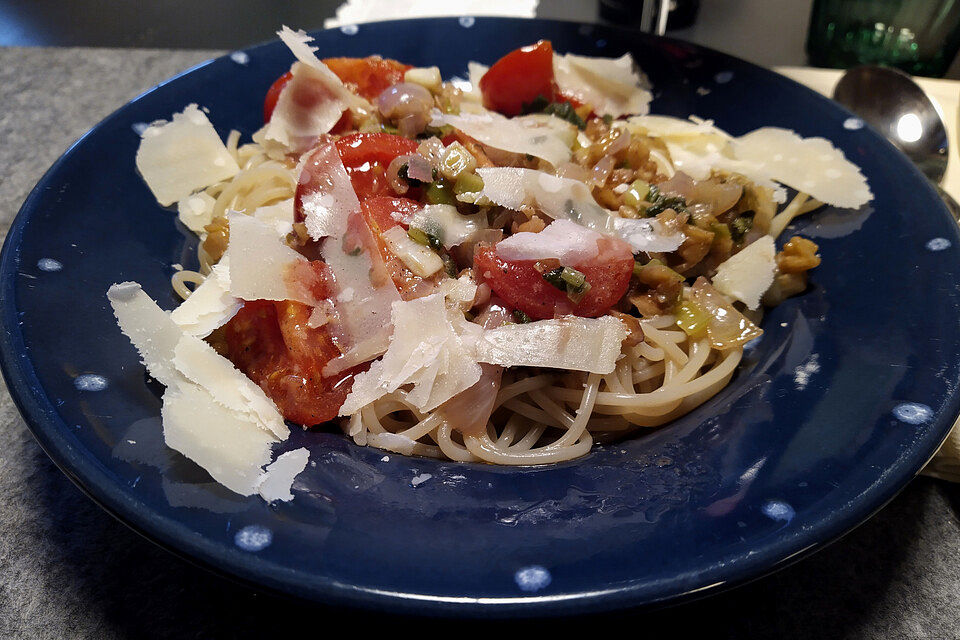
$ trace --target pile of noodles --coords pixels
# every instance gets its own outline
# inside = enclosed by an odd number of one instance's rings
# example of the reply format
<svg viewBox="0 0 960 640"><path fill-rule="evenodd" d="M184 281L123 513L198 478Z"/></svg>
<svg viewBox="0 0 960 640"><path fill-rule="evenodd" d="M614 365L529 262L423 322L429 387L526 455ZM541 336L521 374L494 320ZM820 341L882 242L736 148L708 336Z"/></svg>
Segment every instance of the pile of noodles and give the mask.
<svg viewBox="0 0 960 640"><path fill-rule="evenodd" d="M491 417L482 433L467 436L436 411L422 413L408 400L402 388L369 404L343 422L344 430L358 443L408 455L419 455L462 461L479 461L503 465L525 465L561 462L587 454L595 440L610 440L642 427L656 427L684 415L713 396L729 382L743 356L743 347L716 350L708 338L694 339L676 325L674 316L664 315L640 320L644 340L625 348L613 372L605 375L524 368L505 368ZM242 170L236 177L208 188L205 193L215 198L214 217L223 216L228 209L252 214L257 208L294 197L297 181L295 167L269 158L256 143L238 147L239 133L233 130L226 145ZM177 293L185 299L213 266L201 247L199 254L200 270L175 272L172 283ZM773 220L771 232L782 230L794 216L820 205L801 193Z"/></svg>

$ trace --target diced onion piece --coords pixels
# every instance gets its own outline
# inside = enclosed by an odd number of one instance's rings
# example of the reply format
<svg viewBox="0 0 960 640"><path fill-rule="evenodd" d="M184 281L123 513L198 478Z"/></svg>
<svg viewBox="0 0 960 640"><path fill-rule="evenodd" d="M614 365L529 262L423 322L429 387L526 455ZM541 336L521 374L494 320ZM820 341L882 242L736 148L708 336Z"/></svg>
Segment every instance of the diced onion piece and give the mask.
<svg viewBox="0 0 960 640"><path fill-rule="evenodd" d="M571 156L570 146L550 127L534 126L491 112L479 113L444 114L435 109L431 114L431 126L453 126L482 144L496 149L513 153L530 155L545 160L556 167L569 160Z"/></svg>
<svg viewBox="0 0 960 640"><path fill-rule="evenodd" d="M464 88L463 93L465 99L474 103L482 103L482 94L479 87L479 81L489 69L489 67L474 61L470 61L467 66L468 72L468 79L469 89Z"/></svg>
<svg viewBox="0 0 960 640"><path fill-rule="evenodd" d="M380 235L392 253L398 257L414 274L424 278L429 277L443 268L443 262L437 254L425 246L415 242L399 225L390 228Z"/></svg>
<svg viewBox="0 0 960 640"><path fill-rule="evenodd" d="M460 311L447 309L442 294L437 293L410 301L398 301L393 304L391 318L394 330L389 347L382 360L373 363L368 371L357 375L351 391L340 410L342 416L351 415L373 401L406 385L412 385L405 398L422 411L429 411L476 383L481 374L480 366L472 359L472 349L481 330L479 326L466 322Z"/></svg>
<svg viewBox="0 0 960 640"><path fill-rule="evenodd" d="M713 347L722 350L738 347L761 335L762 331L735 308L725 296L708 283L707 279L700 277L690 289L690 296L700 307L704 311L710 315L707 332Z"/></svg>
<svg viewBox="0 0 960 640"><path fill-rule="evenodd" d="M281 454L273 463L269 464L258 480L257 491L265 501L270 502L277 500L285 502L292 500L294 496L291 492L292 484L296 476L304 470L309 460L309 451L305 447Z"/></svg>
<svg viewBox="0 0 960 640"><path fill-rule="evenodd" d="M487 217L483 212L471 215L461 215L453 205L437 204L425 206L414 214L408 222L411 228L419 229L437 238L448 249L474 239L480 231L488 228Z"/></svg>
<svg viewBox="0 0 960 640"><path fill-rule="evenodd" d="M738 138L732 143L738 159L760 165L765 173L774 179L822 202L839 207L856 208L870 201L873 197L864 176L858 167L845 158L844 154L827 140L819 137L803 138L790 130L774 127L763 127Z"/></svg>
<svg viewBox="0 0 960 640"><path fill-rule="evenodd" d="M647 114L653 95L647 90L648 82L638 69L629 53L615 59L609 58L581 56L570 54L554 56L554 69L557 83L562 93L592 107L595 113L617 117L628 114Z"/></svg>
<svg viewBox="0 0 960 640"><path fill-rule="evenodd" d="M412 68L405 72L404 77L404 82L417 84L422 86L433 92L439 90L442 80L439 68L436 66L421 68Z"/></svg>
<svg viewBox="0 0 960 640"><path fill-rule="evenodd" d="M161 205L166 206L186 198L194 192L235 176L240 169L207 117L195 104L189 104L182 113L174 114L171 122L157 121L144 131L136 156L136 166L153 194Z"/></svg>
<svg viewBox="0 0 960 640"><path fill-rule="evenodd" d="M243 302L232 295L230 291L229 256L224 256L218 264L214 266L211 273L193 292L189 297L171 312L171 319L186 333L200 338L205 337L231 319L239 310Z"/></svg>
<svg viewBox="0 0 960 640"><path fill-rule="evenodd" d="M621 350L621 344L628 332L623 323L611 316L588 318L566 316L561 318L518 324L505 325L495 329L484 331L477 345L477 361L505 366L534 366L606 374L613 371Z"/></svg>
<svg viewBox="0 0 960 640"><path fill-rule="evenodd" d="M205 234L205 227L212 222L215 199L206 193L200 192L182 199L177 203L178 207L178 216L181 222L196 234L201 235Z"/></svg>
<svg viewBox="0 0 960 640"><path fill-rule="evenodd" d="M566 219L555 220L539 233L523 232L516 233L496 244L496 251L503 260L529 260L558 259L563 266L573 266L591 260L599 254L598 241L603 238L601 234Z"/></svg>
<svg viewBox="0 0 960 640"><path fill-rule="evenodd" d="M759 305L760 299L773 282L776 270L776 248L772 237L764 235L729 258L717 268L716 274L712 280L714 287L719 291L746 304L749 309L756 309Z"/></svg>
<svg viewBox="0 0 960 640"><path fill-rule="evenodd" d="M246 496L256 494L262 466L270 461L272 444L277 440L272 434L262 429L250 418L233 412L217 403L207 391L196 385L185 382L165 390L161 412L164 438L166 445L202 466L216 481L238 494Z"/></svg>

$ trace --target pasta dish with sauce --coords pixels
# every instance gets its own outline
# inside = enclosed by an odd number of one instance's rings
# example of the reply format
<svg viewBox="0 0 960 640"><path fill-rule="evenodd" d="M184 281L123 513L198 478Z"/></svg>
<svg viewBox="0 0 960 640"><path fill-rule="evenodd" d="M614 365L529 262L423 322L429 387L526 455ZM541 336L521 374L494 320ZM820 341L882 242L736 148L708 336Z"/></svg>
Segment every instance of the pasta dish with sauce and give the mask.
<svg viewBox="0 0 960 640"><path fill-rule="evenodd" d="M355 443L409 455L506 465L550 464L583 456L597 443L667 423L705 402L731 381L747 343L760 336L761 309L803 292L820 259L813 241L783 233L793 218L824 205L855 209L873 198L863 176L829 141L770 126L734 137L707 120L651 115L648 81L631 57L597 58L555 53L547 40L517 49L488 67L471 62L467 79L442 80L439 70L377 57L317 59L308 36L285 28L279 33L297 61L266 93L263 127L242 145L237 130L222 140L203 109L194 104L143 132L136 166L161 206L176 205L180 221L199 236L198 271L177 270L171 283L184 302L168 314L135 283L115 284L108 294L121 327L137 348L151 375L166 386L162 414L166 443L205 467L214 478L237 493L289 500L289 482L308 462L306 449L284 454L269 466L272 446L289 435L287 421L308 427L336 422Z"/></svg>

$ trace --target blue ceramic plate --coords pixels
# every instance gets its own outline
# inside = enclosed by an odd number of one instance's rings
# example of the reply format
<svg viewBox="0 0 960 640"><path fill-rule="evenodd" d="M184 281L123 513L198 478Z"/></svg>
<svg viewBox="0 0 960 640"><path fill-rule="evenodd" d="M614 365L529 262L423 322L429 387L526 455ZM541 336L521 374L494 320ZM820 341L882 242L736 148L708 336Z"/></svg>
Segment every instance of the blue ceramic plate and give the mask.
<svg viewBox="0 0 960 640"><path fill-rule="evenodd" d="M611 29L551 21L461 18L372 24L317 33L320 56L381 54L419 65L439 64L444 77L465 73L467 60L490 62L517 46L548 37L559 51L611 57L630 50L656 86L653 112L682 116L697 113L736 135L764 124L832 139L866 174L877 199L862 211L825 210L799 222L797 231L820 244L823 261L808 292L767 313L763 335L730 385L699 409L663 429L595 449L580 460L543 468L504 468L409 458L355 445L339 433L295 433L284 448L309 447L314 463L294 482L295 501L274 506L232 494L161 442L159 389L147 383L132 346L117 328L103 293L115 281L136 280L167 309L177 304L168 282L174 263L193 265L195 241L152 197L133 168L138 126L199 102L223 136L235 127L247 137L260 126L263 93L293 58L277 41L201 65L136 99L93 128L55 164L28 198L8 235L2 257L2 365L11 393L42 446L63 470L108 511L165 547L210 568L263 587L313 599L399 610L503 615L564 613L672 601L753 579L835 539L877 510L917 473L939 445L957 415L960 350L960 238L955 224L918 171L881 138L834 104L785 78L733 58L687 44Z"/></svg>

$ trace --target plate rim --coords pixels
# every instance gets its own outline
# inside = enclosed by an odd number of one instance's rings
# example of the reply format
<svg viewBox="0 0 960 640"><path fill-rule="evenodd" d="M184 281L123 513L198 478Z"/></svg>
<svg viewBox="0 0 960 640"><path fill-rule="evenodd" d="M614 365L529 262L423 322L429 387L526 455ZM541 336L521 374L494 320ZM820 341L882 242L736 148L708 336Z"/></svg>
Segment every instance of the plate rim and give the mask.
<svg viewBox="0 0 960 640"><path fill-rule="evenodd" d="M630 583L599 591L580 591L550 596L520 595L503 598L454 597L386 591L342 583L328 576L297 574L311 578L308 585L281 577L289 571L273 563L208 540L193 540L188 528L176 520L158 514L124 493L99 466L58 433L58 425L65 424L48 401L27 353L18 320L14 278L3 278L0 299L7 301L0 312L0 368L11 397L34 438L59 469L101 508L143 537L192 564L245 585L304 600L404 613L505 617L576 614L628 607L651 608L697 599L765 577L829 545L873 516L916 476L946 439L955 421L943 418L929 424L911 451L910 464L901 459L897 474L883 473L861 493L855 506L826 521L820 520L801 537L818 539L805 546L787 542L780 536L773 542L754 547L755 553L738 564L731 579L682 592L644 599L642 584ZM231 56L227 54L200 62L141 93L100 120L65 150L32 188L11 223L0 254L0 274L15 273L19 265L21 238L47 185L82 143L107 123L117 118L127 107L179 79ZM479 17L475 20L576 25L625 34L656 43L676 43L762 71L767 77L796 86L841 111L853 115L826 97L783 75L728 54L675 38L651 36L629 28L563 20ZM459 20L455 18L420 18L372 23L410 22L437 23ZM235 51L249 52L279 42L273 38ZM954 391L949 403L952 413L960 413L960 391ZM307 597L294 592L294 587L307 588ZM723 570L716 567L707 567L704 575ZM953 221L944 205L939 213ZM871 128L869 132L896 150ZM314 36L334 29L309 31ZM960 241L960 228L950 230ZM919 455L927 446L931 448L928 456Z"/></svg>

